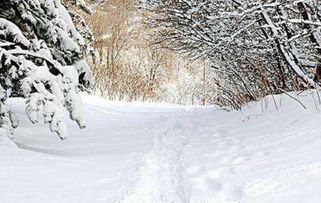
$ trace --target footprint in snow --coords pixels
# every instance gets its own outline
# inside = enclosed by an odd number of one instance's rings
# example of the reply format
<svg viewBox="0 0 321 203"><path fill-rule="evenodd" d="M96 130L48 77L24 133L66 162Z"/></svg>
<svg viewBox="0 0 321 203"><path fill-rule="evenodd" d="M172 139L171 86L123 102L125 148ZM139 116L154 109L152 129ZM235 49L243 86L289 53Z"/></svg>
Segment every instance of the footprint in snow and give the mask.
<svg viewBox="0 0 321 203"><path fill-rule="evenodd" d="M221 191L223 188L223 184L216 180L214 179L208 178L205 180L206 182L207 189L208 187L211 191L216 192Z"/></svg>
<svg viewBox="0 0 321 203"><path fill-rule="evenodd" d="M231 164L234 165L238 165L242 164L247 161L247 158L243 156L238 156L240 157L237 157L231 161Z"/></svg>
<svg viewBox="0 0 321 203"><path fill-rule="evenodd" d="M202 173L204 171L204 167L200 166L192 166L190 167L186 170L187 174L191 175L192 176L198 175Z"/></svg>
<svg viewBox="0 0 321 203"><path fill-rule="evenodd" d="M219 180L211 178L206 175L196 178L192 178L191 181L193 182L194 190L201 194L207 195L210 194L215 194L221 192L223 188L223 185Z"/></svg>
<svg viewBox="0 0 321 203"><path fill-rule="evenodd" d="M223 135L228 133L229 132L228 129L223 128L219 128L217 131L218 133Z"/></svg>
<svg viewBox="0 0 321 203"><path fill-rule="evenodd" d="M221 141L217 143L217 147L221 149L225 149L229 146L228 142L224 141Z"/></svg>
<svg viewBox="0 0 321 203"><path fill-rule="evenodd" d="M212 178L213 174L207 174L207 175L197 178L193 178L194 191L197 191L198 194L200 194L200 197L204 198L205 202L213 202L210 200L217 200L217 202L233 202L241 199L243 194L243 191L241 187L232 184L226 183L225 183L219 178Z"/></svg>
<svg viewBox="0 0 321 203"><path fill-rule="evenodd" d="M234 169L231 167L222 167L208 172L207 175L207 176L211 178L216 179L226 176L232 175L234 173Z"/></svg>
<svg viewBox="0 0 321 203"><path fill-rule="evenodd" d="M229 146L228 150L231 152L236 152L242 150L242 146L234 144L230 146Z"/></svg>
<svg viewBox="0 0 321 203"><path fill-rule="evenodd" d="M226 152L221 150L217 150L217 151L210 153L204 155L205 157L212 158L223 156Z"/></svg>
<svg viewBox="0 0 321 203"><path fill-rule="evenodd" d="M242 189L241 187L230 184L224 184L222 189L222 193L229 199L233 200L237 201L235 200L240 200L242 197Z"/></svg>

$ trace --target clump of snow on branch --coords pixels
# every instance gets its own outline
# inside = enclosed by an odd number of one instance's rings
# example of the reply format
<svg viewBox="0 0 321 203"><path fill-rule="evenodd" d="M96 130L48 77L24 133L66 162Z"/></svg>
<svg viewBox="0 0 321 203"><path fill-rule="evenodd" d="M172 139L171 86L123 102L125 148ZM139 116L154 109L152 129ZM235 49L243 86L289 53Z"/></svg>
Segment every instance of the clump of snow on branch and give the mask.
<svg viewBox="0 0 321 203"><path fill-rule="evenodd" d="M57 133L61 139L66 139L68 134L64 118L64 108L68 111L71 119L76 121L80 128L84 128L85 124L82 114L82 103L79 94L79 86L87 87L92 83L92 77L89 67L83 59L83 47L86 42L83 37L74 26L72 19L68 13L67 9L61 4L60 0L10 0L4 3L9 10L1 14L0 23L0 126L11 136L14 128L18 126L18 121L15 115L6 107L6 100L11 96L20 96L26 98L26 112L29 118L32 123L37 123L42 120L48 124L51 131ZM19 15L22 20L18 22L17 18L12 18L13 15Z"/></svg>

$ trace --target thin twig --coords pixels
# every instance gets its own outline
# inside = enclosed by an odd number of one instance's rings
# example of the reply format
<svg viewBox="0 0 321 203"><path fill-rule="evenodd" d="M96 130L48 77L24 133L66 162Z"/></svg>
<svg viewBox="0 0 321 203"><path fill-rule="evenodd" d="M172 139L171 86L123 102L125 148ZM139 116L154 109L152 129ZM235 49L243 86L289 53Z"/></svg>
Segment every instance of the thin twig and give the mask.
<svg viewBox="0 0 321 203"><path fill-rule="evenodd" d="M279 88L277 89L281 91L288 96L296 101L305 109L307 109L307 107L300 101L296 98L289 94L285 91L282 89Z"/></svg>

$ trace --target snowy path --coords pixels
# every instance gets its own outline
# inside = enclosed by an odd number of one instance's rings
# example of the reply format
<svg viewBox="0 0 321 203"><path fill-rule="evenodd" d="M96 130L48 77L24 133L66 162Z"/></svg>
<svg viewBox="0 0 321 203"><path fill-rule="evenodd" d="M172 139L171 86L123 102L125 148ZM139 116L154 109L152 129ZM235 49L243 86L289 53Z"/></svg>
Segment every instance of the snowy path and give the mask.
<svg viewBox="0 0 321 203"><path fill-rule="evenodd" d="M242 112L226 112L213 107L204 108L184 107L163 104L130 104L104 101L93 97L85 97L88 128L82 131L77 129L74 123L69 122L70 136L66 142L62 142L43 125L32 130L21 108L17 111L21 120L21 125L16 134L15 140L21 149L6 148L0 142L0 203L36 202L73 203L103 202L108 203L219 203L239 202L252 203L319 203L321 199L320 189L321 185L321 115L315 110L316 106L311 97L301 98L309 110L302 109L297 103L280 96L278 101L282 104L277 112L271 104L268 111L262 112L261 102ZM22 104L21 100L13 100L12 105Z"/></svg>
<svg viewBox="0 0 321 203"><path fill-rule="evenodd" d="M185 195L185 190L184 185L186 184L183 179L183 165L182 154L184 146L188 140L188 136L186 130L186 126L183 126L180 121L173 118L175 116L168 116L169 121L164 122L165 129L159 129L157 127L153 128L153 138L154 136L153 146L149 152L144 157L144 162L138 172L138 179L132 190L131 189L121 202L126 203L147 203L151 202L158 203L170 202L181 203L188 202L187 198Z"/></svg>

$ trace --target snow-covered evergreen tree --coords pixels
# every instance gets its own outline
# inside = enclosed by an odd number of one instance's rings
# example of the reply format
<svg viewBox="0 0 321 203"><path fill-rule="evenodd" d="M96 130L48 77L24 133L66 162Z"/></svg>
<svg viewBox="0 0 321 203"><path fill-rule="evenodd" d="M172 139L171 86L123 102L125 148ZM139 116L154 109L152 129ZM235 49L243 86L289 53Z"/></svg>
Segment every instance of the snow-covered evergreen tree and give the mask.
<svg viewBox="0 0 321 203"><path fill-rule="evenodd" d="M59 0L8 0L0 2L0 127L6 129L10 135L13 131L13 128L17 127L17 119L11 111L6 105L6 101L9 97L16 96L20 96L26 98L26 112L32 123L38 123L42 117L46 123L48 123L51 131L57 133L61 139L65 139L67 135L67 130L64 121L64 108L69 111L71 119L76 121L81 129L86 126L82 116L82 103L79 94L79 87L88 87L93 79L89 68L83 57L86 40L76 28L68 11Z"/></svg>

